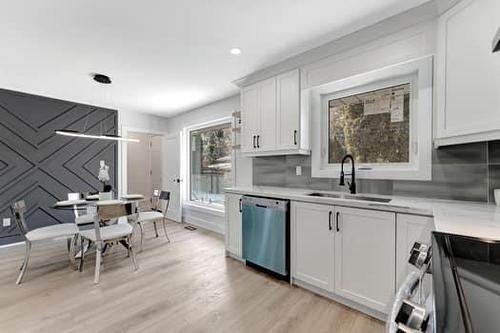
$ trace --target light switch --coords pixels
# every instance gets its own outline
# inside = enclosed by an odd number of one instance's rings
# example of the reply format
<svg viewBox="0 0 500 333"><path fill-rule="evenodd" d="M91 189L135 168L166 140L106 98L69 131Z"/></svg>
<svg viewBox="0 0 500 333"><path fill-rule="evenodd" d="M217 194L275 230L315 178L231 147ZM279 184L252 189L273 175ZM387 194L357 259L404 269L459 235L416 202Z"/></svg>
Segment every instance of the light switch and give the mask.
<svg viewBox="0 0 500 333"><path fill-rule="evenodd" d="M11 224L11 219L9 218L3 218L3 227L9 227Z"/></svg>
<svg viewBox="0 0 500 333"><path fill-rule="evenodd" d="M302 174L302 167L300 166L296 166L296 174L297 176L301 176Z"/></svg>

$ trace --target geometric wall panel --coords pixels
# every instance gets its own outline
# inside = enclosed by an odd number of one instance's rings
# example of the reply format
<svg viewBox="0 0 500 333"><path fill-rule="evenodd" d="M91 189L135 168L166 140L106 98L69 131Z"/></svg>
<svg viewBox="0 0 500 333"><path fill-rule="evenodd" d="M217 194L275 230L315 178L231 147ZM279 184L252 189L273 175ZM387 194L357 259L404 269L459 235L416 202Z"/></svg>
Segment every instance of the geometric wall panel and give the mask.
<svg viewBox="0 0 500 333"><path fill-rule="evenodd" d="M60 136L53 133L57 129L67 129L84 130L91 134L118 134L117 111L98 107L0 89L0 220L11 216L10 206L17 200L24 199L27 205L27 212L26 216L28 227L34 228L57 223L74 222L74 214L70 211L57 210L50 207L57 201L67 199L67 194L73 192L91 192L100 190L100 184L97 179L100 160L105 160L110 167L111 186L116 190L117 178L117 152L118 146L116 141L99 140ZM10 227L4 227L0 222L0 245L16 242L22 240L13 220Z"/></svg>

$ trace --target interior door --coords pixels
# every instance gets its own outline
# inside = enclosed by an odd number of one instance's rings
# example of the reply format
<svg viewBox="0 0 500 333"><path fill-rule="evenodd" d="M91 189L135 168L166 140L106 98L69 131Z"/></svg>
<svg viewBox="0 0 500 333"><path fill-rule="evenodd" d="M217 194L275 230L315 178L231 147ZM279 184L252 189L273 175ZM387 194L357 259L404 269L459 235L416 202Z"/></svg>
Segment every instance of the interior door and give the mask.
<svg viewBox="0 0 500 333"><path fill-rule="evenodd" d="M167 215L168 218L178 222L182 222L182 203L180 189L182 180L180 170L180 134L172 134L164 137L163 152L163 168L164 172L163 185L163 189L171 193L170 203Z"/></svg>
<svg viewBox="0 0 500 333"><path fill-rule="evenodd" d="M162 136L158 136L154 135L156 136L151 136L150 141L150 163L151 187L149 193L153 193L153 191L157 189L161 189L162 185L162 140L163 142Z"/></svg>

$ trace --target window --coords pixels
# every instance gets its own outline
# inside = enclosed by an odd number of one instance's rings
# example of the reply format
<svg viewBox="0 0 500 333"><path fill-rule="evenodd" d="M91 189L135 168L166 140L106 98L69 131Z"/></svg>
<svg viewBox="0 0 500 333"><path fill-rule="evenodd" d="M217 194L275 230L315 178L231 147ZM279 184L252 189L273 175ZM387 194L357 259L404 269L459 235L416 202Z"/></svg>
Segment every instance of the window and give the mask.
<svg viewBox="0 0 500 333"><path fill-rule="evenodd" d="M189 132L190 176L189 185L189 197L190 201L206 204L224 206L224 197L223 188L232 186L232 146L231 123L225 123L203 128L194 129Z"/></svg>
<svg viewBox="0 0 500 333"><path fill-rule="evenodd" d="M328 131L329 135L328 164L341 163L342 157L349 153L354 156L356 163L410 163L409 147L410 143L410 84L407 83L386 88L338 98L334 98L328 101Z"/></svg>
<svg viewBox="0 0 500 333"><path fill-rule="evenodd" d="M311 115L311 173L313 177L339 178L341 159L347 154L352 154L355 160L358 178L383 179L431 180L432 148L432 56L418 59L345 78L308 89L303 94L308 103Z"/></svg>

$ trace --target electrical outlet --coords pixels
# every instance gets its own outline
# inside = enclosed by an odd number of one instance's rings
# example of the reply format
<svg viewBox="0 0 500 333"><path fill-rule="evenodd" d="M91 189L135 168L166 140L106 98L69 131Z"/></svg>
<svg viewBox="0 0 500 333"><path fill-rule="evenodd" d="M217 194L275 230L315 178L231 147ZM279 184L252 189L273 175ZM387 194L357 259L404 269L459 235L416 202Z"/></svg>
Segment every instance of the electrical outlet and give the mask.
<svg viewBox="0 0 500 333"><path fill-rule="evenodd" d="M3 227L9 227L11 224L11 219L9 218L3 218Z"/></svg>
<svg viewBox="0 0 500 333"><path fill-rule="evenodd" d="M301 176L302 174L302 167L300 166L296 166L296 176Z"/></svg>

